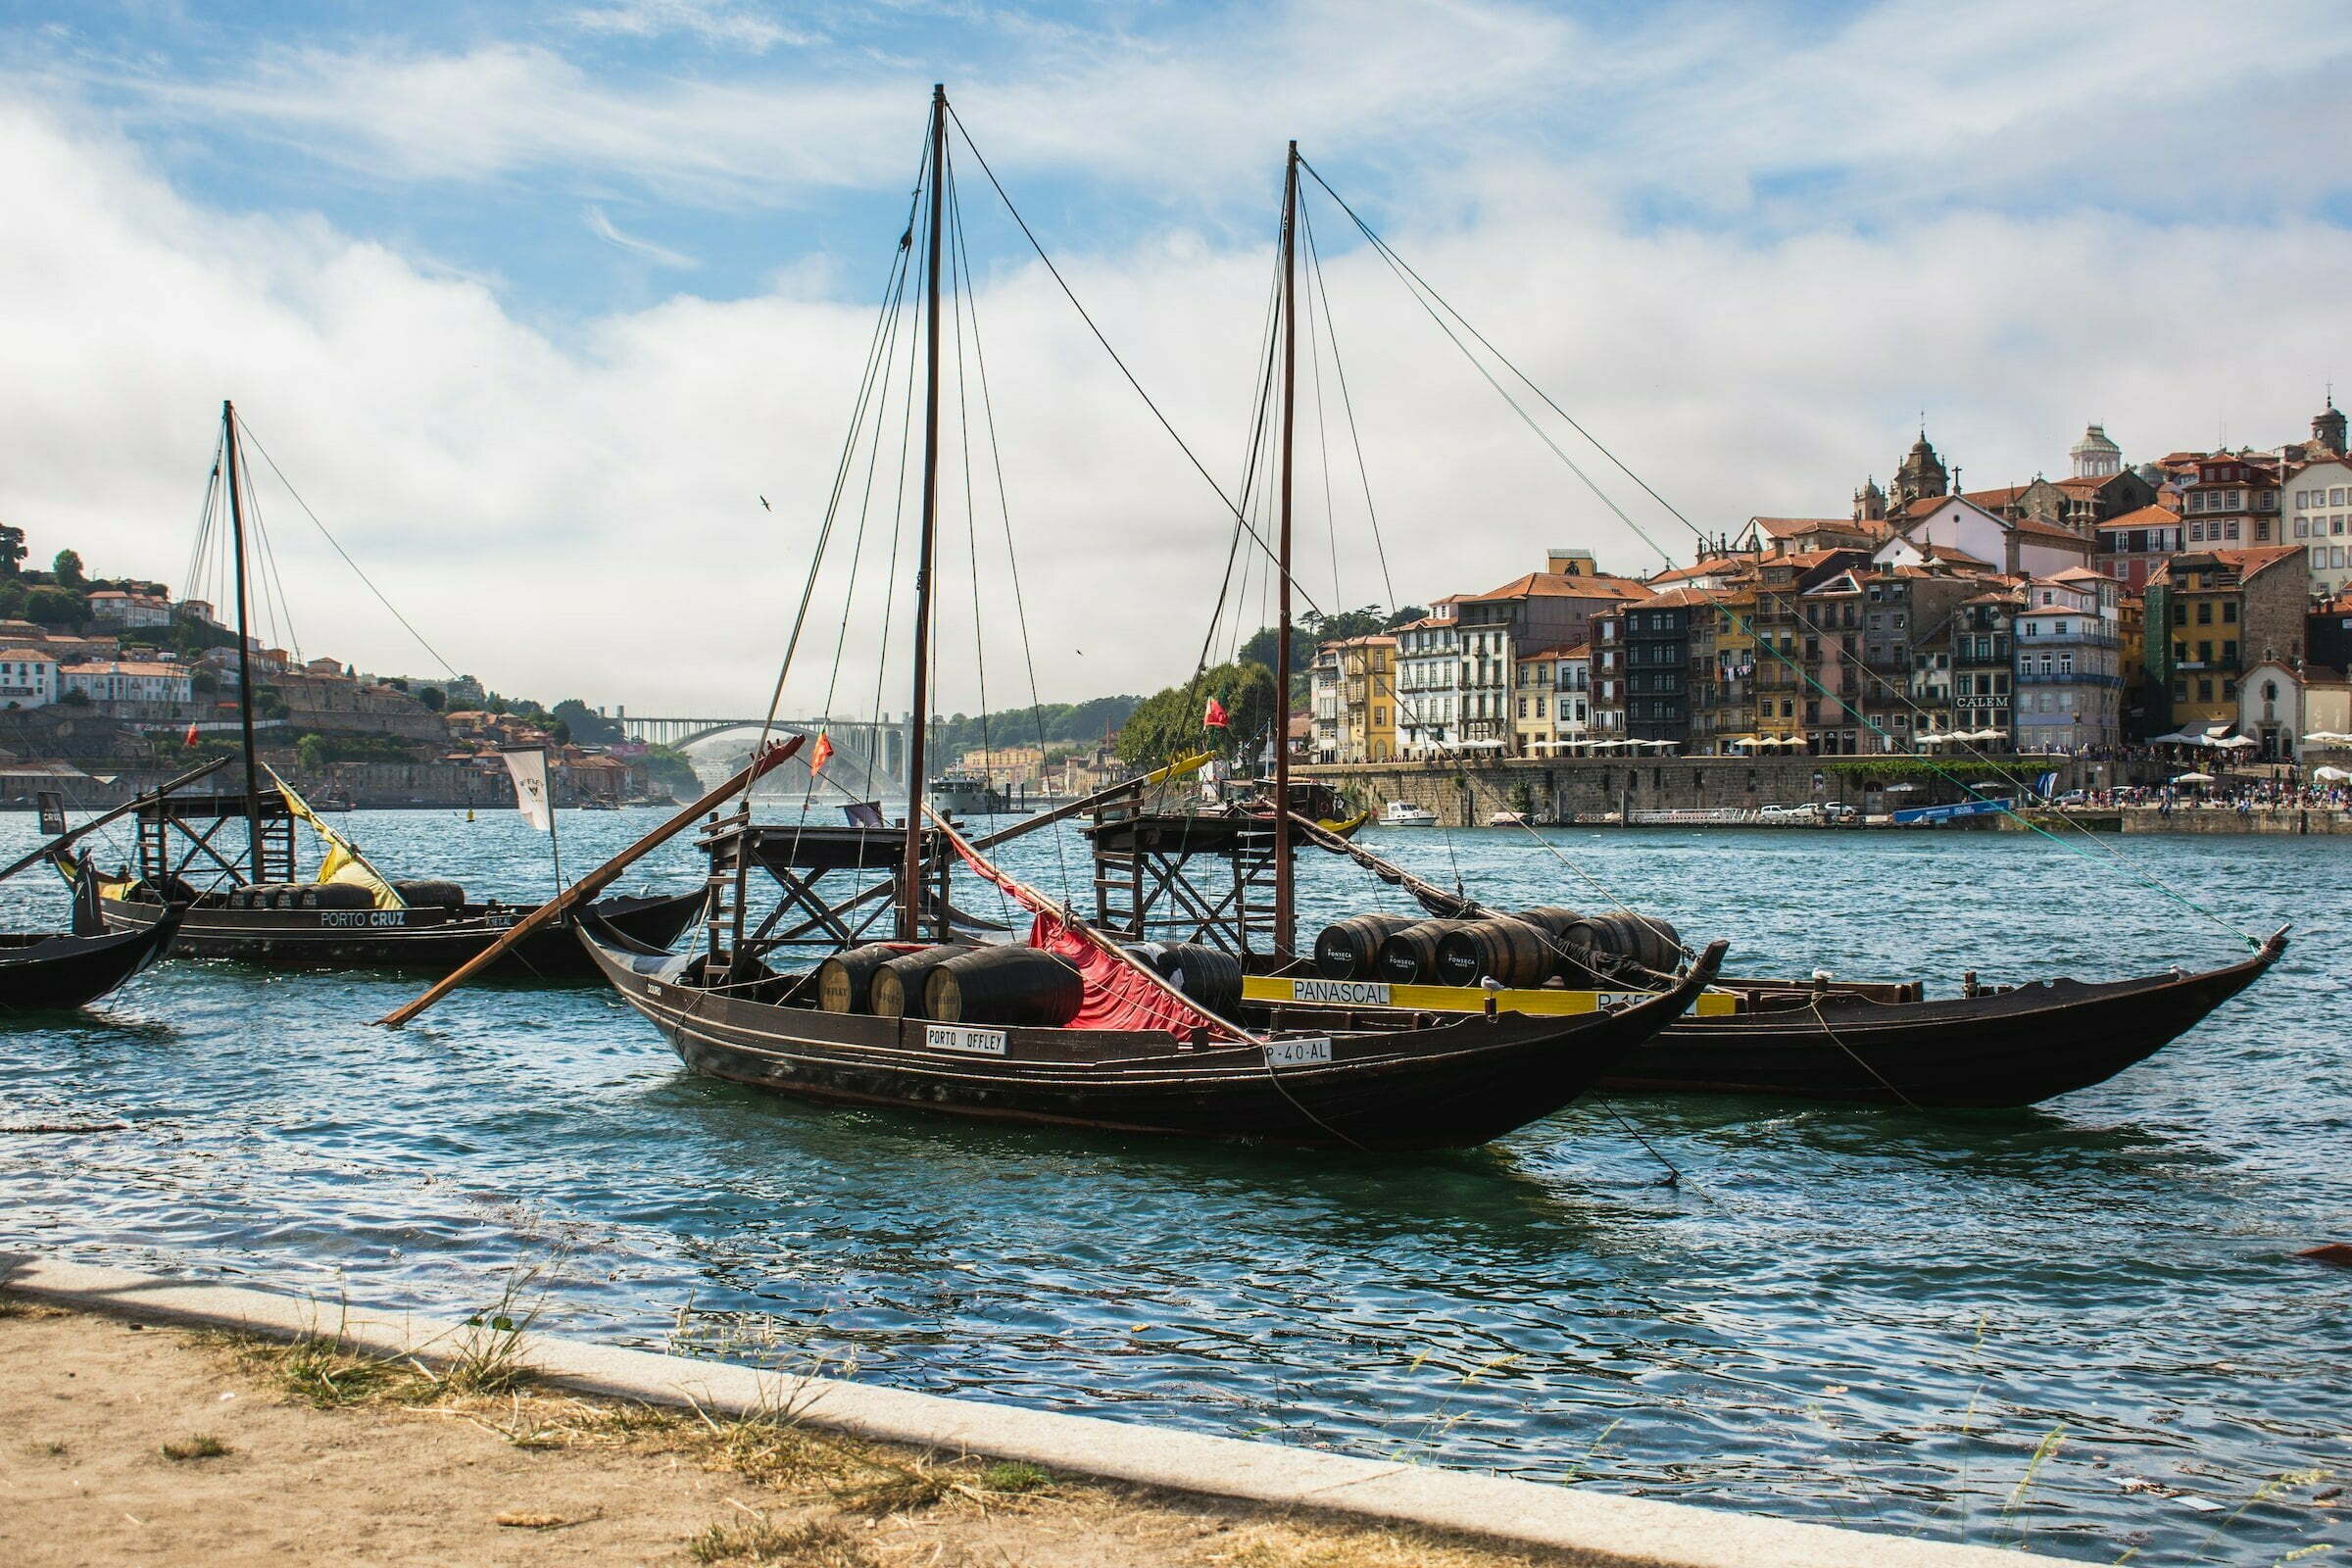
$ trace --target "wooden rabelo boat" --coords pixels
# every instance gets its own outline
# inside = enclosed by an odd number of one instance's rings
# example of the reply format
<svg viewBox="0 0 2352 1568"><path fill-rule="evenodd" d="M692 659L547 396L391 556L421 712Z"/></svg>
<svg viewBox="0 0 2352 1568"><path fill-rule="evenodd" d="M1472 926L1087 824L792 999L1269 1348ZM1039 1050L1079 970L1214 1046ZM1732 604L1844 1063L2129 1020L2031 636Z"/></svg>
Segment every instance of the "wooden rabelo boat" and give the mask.
<svg viewBox="0 0 2352 1568"><path fill-rule="evenodd" d="M47 932L0 933L0 1015L78 1009L108 995L167 956L177 932L181 912L176 907L165 909L157 920L143 929L97 935Z"/></svg>
<svg viewBox="0 0 2352 1568"><path fill-rule="evenodd" d="M2018 985L1983 986L1970 973L1955 996L1930 997L1923 984L1720 978L1703 1001L1604 1073L1598 1088L1617 1091L1755 1094L1785 1099L1884 1102L1923 1108L1989 1108L2028 1105L2102 1082L2153 1054L2261 977L2287 949L2283 928L2241 961L2219 968L2105 982L2054 978ZM1448 985L1446 976L1382 974L1335 942L1318 943L1318 968L1303 987L1288 976L1246 981L1248 1017L1275 1008L1295 1019L1311 1007L1334 1019L1372 1016L1384 1007L1445 1012L1481 1011L1489 1003L1486 974ZM1667 983L1643 962L1642 924L1672 934L1662 922L1624 916L1565 922L1551 909L1515 921L1548 949L1554 973L1514 972L1512 980L1536 982L1519 1004L1536 1005L1599 977L1647 991ZM1390 884L1401 886L1437 919L1475 921L1515 917L1425 881L1362 849L1348 845L1345 852ZM1503 1005L1524 994L1505 988Z"/></svg>
<svg viewBox="0 0 2352 1568"><path fill-rule="evenodd" d="M1718 969L1724 946L1716 943L1657 992L1609 998L1575 1012L1380 1017L1340 1027L1246 1026L1235 1019L1245 962L1291 962L1290 814L1220 813L1200 818L1232 869L1228 907L1271 889L1270 922L1211 917L1208 927L1244 937L1270 929L1270 951L1237 955L1206 944L1135 944L1136 929L1111 934L1008 875L986 857L990 846L1094 809L1097 841L1124 840L1112 854L1152 853L1135 810L1105 811L1205 761L1197 758L970 842L925 803L931 593L936 551L940 287L948 114L944 92L935 90L924 182L929 345L920 531L915 564L909 798L904 822L865 825L850 850L842 829L752 823L748 804L702 834L714 873L707 944L680 955L635 943L592 915L581 919L580 941L616 993L663 1033L693 1070L819 1103L903 1107L980 1119L1384 1152L1475 1147L1559 1110L1692 1003ZM1026 946L950 943L948 881L956 867L997 889L1032 917ZM1282 445L1281 662L1288 666L1290 443ZM1285 279L1295 267L1296 147L1285 179ZM870 884L844 897L816 890L817 879L862 873ZM1271 801L1292 800L1285 747L1278 746ZM780 892L764 918L752 917L755 875ZM1283 353L1295 353L1286 280ZM385 1021L406 1021L437 991ZM886 941L866 928L893 915Z"/></svg>
<svg viewBox="0 0 2352 1568"><path fill-rule="evenodd" d="M108 995L167 956L178 931L179 909L168 907L155 922L139 930L109 933L97 925L91 905L96 887L85 856L75 859L74 846L87 835L125 814L153 796L140 796L94 817L78 829L66 827L62 798L48 795L41 804L43 829L55 835L48 842L0 871L0 881L64 857L80 874L69 879L74 888L73 932L0 932L0 1014L33 1013L79 1008ZM172 782L176 786L204 777L222 764L213 761Z"/></svg>
<svg viewBox="0 0 2352 1568"><path fill-rule="evenodd" d="M255 743L253 646L249 623L246 474L236 410L223 402L220 452L213 480L225 507L233 567L243 791L192 795L172 786L136 802L137 864L95 879L91 897L77 901L77 934L152 934L169 923L177 931L172 951L186 956L230 959L282 968L378 968L446 973L485 951L535 906L466 899L461 886L445 879L390 880L275 775L266 788ZM615 898L597 906L609 928L648 944L673 942L693 919L705 897L699 889L685 894ZM512 977L591 979L596 972L564 927L541 930L502 953L501 971ZM304 879L293 834L297 818L318 838L324 852L311 879ZM60 848L51 858L71 880L76 872Z"/></svg>

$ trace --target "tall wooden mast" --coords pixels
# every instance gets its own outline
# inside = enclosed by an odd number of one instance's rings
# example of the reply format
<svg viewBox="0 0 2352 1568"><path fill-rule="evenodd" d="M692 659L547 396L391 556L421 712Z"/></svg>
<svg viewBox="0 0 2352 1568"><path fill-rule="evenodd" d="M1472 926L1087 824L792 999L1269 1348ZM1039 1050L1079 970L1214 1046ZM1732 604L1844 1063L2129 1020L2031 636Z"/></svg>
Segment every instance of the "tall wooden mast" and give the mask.
<svg viewBox="0 0 2352 1568"><path fill-rule="evenodd" d="M1288 148L1281 232L1282 263L1283 388L1280 445L1278 569L1279 574L1274 752L1274 793L1275 953L1281 959L1293 956L1295 946L1295 910L1289 781L1292 658L1292 603L1293 460L1296 379L1296 229L1298 187L1298 153L1295 139Z"/></svg>
<svg viewBox="0 0 2352 1568"><path fill-rule="evenodd" d="M242 512L242 466L237 423L231 401L223 400L223 449L234 565L235 612L239 677L240 729L250 852L249 878L257 882L266 878L258 785L246 548Z"/></svg>
<svg viewBox="0 0 2352 1568"><path fill-rule="evenodd" d="M896 929L900 940L919 940L929 695L928 690L931 623L930 589L936 552L941 338L940 316L946 108L944 84L935 84L930 127L925 311L927 375L926 380L920 532L914 589L914 633L910 739L908 755L908 801ZM944 941L946 914L942 909L940 936Z"/></svg>

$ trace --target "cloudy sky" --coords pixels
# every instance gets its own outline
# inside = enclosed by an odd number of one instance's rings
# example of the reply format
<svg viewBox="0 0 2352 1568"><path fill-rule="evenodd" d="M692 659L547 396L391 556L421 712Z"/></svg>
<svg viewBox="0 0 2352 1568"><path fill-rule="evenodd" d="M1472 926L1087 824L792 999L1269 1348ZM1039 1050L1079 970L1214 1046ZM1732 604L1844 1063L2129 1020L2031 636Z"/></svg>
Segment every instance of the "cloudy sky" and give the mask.
<svg viewBox="0 0 2352 1568"><path fill-rule="evenodd" d="M2301 438L2329 379L2352 383L2352 38L2327 4L1516 5L1480 0L992 6L944 0L589 0L537 7L459 0L400 20L371 4L0 4L0 415L10 434L0 506L41 558L71 543L99 570L183 576L222 397L231 397L320 519L452 662L508 692L704 715L758 710L803 589L917 164L929 83L944 78L972 136L1135 374L1229 490L1244 455L1286 137L1482 329L1699 526L1838 511L1865 474L1886 475L1920 419L1973 488L2058 470L2085 420L2102 419L2130 455ZM1181 680L1197 658L1224 565L1231 514L1117 376L963 155L961 196L1038 692L1056 701ZM1568 543L1632 571L1689 552L1684 526L1646 503L1630 528L1538 444L1318 193L1310 205L1387 564L1400 599L1493 586ZM975 459L976 530L953 461L942 576L943 709L1025 701L1029 687L993 471ZM882 623L892 510L886 452L852 587L853 503L818 587L788 708L869 709ZM1389 597L1327 360L1323 422L1302 415L1301 587L1326 607ZM381 670L433 668L269 480L262 496L301 645Z"/></svg>

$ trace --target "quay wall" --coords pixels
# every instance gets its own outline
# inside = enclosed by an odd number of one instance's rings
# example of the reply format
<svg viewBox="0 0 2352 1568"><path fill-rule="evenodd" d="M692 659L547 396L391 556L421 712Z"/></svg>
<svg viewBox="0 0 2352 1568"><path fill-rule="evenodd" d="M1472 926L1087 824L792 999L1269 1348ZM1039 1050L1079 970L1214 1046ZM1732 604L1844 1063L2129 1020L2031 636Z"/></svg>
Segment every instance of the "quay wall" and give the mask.
<svg viewBox="0 0 2352 1568"><path fill-rule="evenodd" d="M2242 814L2228 808L2177 808L2167 815L2148 806L2122 809L2122 831L2127 834L2252 834L2352 836L2352 811L2293 808L2259 808Z"/></svg>
<svg viewBox="0 0 2352 1568"><path fill-rule="evenodd" d="M1482 826L1495 811L1509 809L1522 788L1541 817L1593 821L1622 810L1740 808L1841 802L1873 815L1931 799L1927 794L1864 789L1864 778L1825 765L1853 760L1805 757L1528 760L1304 765L1294 769L1294 777L1320 779L1346 789L1356 804L1377 813L1391 801L1408 802L1434 811L1445 826ZM2058 772L2060 790L2085 785L2088 765L2073 760L2033 758L2000 766ZM1971 777L1963 763L1954 772Z"/></svg>

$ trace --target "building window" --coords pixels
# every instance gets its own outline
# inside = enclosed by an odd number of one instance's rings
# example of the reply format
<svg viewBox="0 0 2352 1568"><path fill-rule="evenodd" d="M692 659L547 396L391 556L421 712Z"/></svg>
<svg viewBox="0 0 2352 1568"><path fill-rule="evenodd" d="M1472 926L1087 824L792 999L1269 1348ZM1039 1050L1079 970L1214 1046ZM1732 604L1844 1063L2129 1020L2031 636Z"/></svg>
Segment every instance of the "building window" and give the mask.
<svg viewBox="0 0 2352 1568"><path fill-rule="evenodd" d="M2196 607L2196 623L2200 625L2212 624L2212 605L2210 601L2199 601Z"/></svg>

